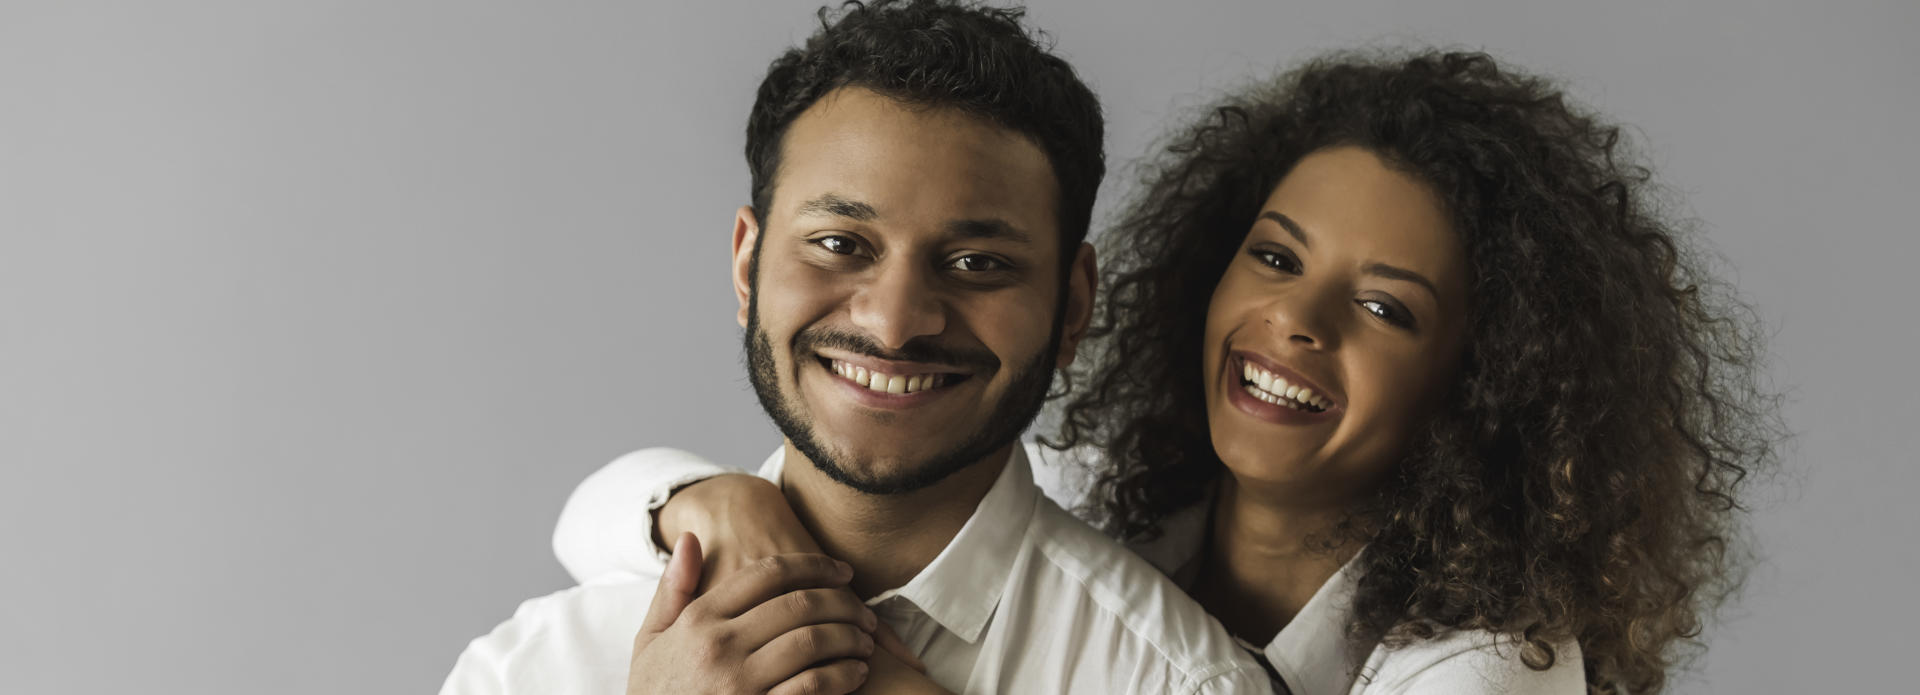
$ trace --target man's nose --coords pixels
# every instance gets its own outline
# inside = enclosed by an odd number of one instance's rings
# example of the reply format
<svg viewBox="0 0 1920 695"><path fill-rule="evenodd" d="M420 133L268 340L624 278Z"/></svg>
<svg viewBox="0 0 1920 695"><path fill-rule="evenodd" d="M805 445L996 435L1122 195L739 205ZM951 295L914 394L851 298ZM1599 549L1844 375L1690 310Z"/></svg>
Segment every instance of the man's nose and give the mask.
<svg viewBox="0 0 1920 695"><path fill-rule="evenodd" d="M880 270L873 282L855 294L850 308L852 322L888 350L898 350L915 337L940 335L945 329L946 307L933 284L932 271L906 262L895 262Z"/></svg>

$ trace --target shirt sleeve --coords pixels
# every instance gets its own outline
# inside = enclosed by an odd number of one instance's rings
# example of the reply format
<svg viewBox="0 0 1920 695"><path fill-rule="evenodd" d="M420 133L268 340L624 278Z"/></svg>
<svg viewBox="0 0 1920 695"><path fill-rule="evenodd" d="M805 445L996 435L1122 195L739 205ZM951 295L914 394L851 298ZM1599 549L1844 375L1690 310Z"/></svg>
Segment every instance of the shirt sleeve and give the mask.
<svg viewBox="0 0 1920 695"><path fill-rule="evenodd" d="M459 657L440 690L440 695L496 695L505 693L506 689L497 664L485 650L477 645L470 645Z"/></svg>
<svg viewBox="0 0 1920 695"><path fill-rule="evenodd" d="M1265 672L1256 668L1235 669L1235 670L1206 679L1191 691L1194 695L1286 695L1289 693L1277 686Z"/></svg>
<svg viewBox="0 0 1920 695"><path fill-rule="evenodd" d="M687 451L668 448L648 448L624 455L587 477L570 496L561 513L553 537L554 552L561 565L581 584L636 575L658 575L663 573L669 553L654 542L654 516L674 491L693 483L722 474L742 472L710 462Z"/></svg>
<svg viewBox="0 0 1920 695"><path fill-rule="evenodd" d="M1577 644L1557 645L1555 664L1542 672L1523 664L1519 646L1506 639L1489 639L1481 632L1465 646L1458 640L1444 640L1438 644L1411 647L1402 652L1402 658L1389 658L1364 691L1369 695L1377 693L1398 694L1457 693L1471 695L1581 695L1587 692L1582 656ZM1451 648L1435 649L1443 645Z"/></svg>

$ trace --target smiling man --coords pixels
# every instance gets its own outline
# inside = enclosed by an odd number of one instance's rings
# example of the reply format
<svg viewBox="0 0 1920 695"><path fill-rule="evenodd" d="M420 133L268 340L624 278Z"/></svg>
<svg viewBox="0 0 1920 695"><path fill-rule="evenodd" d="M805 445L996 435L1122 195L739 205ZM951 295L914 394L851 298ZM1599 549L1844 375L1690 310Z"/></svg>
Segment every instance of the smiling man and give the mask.
<svg viewBox="0 0 1920 695"><path fill-rule="evenodd" d="M848 84L824 95L789 124L771 200L739 210L735 224L734 279L754 390L787 439L789 451L813 464L788 475L822 475L839 484L799 486L851 497L919 495L955 474L963 477L933 493L947 499L966 487L984 491L1043 401L1056 365L1066 365L1087 323L1094 272L1091 247L1060 231L1060 192L1046 154L1030 137L957 109L917 105L870 88ZM1073 149L1093 147L1094 160L1080 163L1081 188L1099 176L1097 124L1093 141L1073 143Z"/></svg>
<svg viewBox="0 0 1920 695"><path fill-rule="evenodd" d="M533 600L462 654L442 692L679 692L846 692L862 684L878 692L1216 693L1269 692L1266 673L1200 608L1153 567L1066 513L1040 493L1018 438L1038 412L1056 369L1069 364L1088 325L1095 282L1094 252L1084 241L1103 166L1098 102L1067 64L1034 43L1013 12L944 2L882 2L825 16L821 31L774 63L760 88L747 128L752 201L735 214L732 271L753 388L786 440L754 477L733 474L695 487L744 486L732 501L763 494L787 503L813 537L764 551L816 550L832 556L784 554L749 562L763 549L706 547L680 537L671 570L656 556L640 574L570 567L584 585ZM676 452L647 449L595 475L674 476L690 481L714 476L711 465L676 465ZM652 536L651 518L642 518L637 533ZM925 675L903 666L917 656Z"/></svg>

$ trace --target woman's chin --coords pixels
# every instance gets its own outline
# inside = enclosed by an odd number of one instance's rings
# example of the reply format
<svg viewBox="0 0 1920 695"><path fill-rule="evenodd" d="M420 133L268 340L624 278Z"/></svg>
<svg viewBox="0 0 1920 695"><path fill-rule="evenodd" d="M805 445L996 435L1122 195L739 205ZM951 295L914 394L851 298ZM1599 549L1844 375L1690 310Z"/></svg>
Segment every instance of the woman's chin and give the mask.
<svg viewBox="0 0 1920 695"><path fill-rule="evenodd" d="M1216 450L1229 474L1242 486L1279 487L1291 487L1313 482L1315 468L1311 463L1297 456L1275 456L1272 448L1258 447L1221 447L1216 439Z"/></svg>

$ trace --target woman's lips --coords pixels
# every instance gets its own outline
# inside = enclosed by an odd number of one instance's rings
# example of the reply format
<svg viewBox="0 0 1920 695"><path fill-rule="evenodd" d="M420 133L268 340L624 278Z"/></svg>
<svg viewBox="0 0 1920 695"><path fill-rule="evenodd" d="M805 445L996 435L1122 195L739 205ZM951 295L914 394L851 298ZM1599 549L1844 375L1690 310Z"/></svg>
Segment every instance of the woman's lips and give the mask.
<svg viewBox="0 0 1920 695"><path fill-rule="evenodd" d="M1309 379L1297 371L1257 353L1244 350L1236 350L1229 353L1227 367L1236 372L1247 382L1257 384L1263 391L1321 410L1331 410L1341 407L1341 399L1327 389Z"/></svg>
<svg viewBox="0 0 1920 695"><path fill-rule="evenodd" d="M1290 425L1318 424L1336 419L1341 409L1339 403L1331 397L1317 392L1311 384L1296 373L1264 360L1248 359L1249 353L1236 352L1231 354L1221 377L1229 400L1237 409L1256 418L1277 424Z"/></svg>

